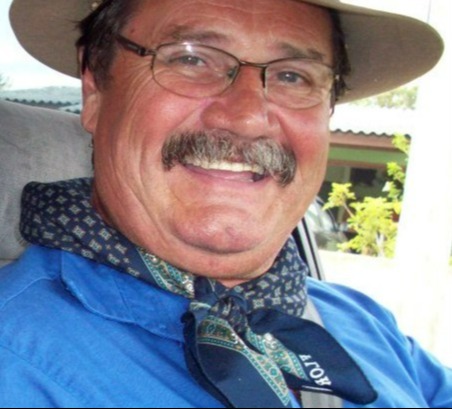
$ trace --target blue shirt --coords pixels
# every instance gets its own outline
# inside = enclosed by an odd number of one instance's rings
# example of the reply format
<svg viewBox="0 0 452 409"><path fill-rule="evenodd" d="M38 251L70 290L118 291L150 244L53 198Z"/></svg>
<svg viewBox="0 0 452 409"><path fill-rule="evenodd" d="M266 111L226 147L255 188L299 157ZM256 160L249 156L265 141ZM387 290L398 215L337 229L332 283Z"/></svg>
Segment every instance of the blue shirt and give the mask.
<svg viewBox="0 0 452 409"><path fill-rule="evenodd" d="M222 406L195 382L186 368L183 350L183 329L180 318L188 306L188 300L162 290L110 268L62 251L31 247L19 261L0 270L0 407L218 407ZM347 288L310 280L308 284L309 293L327 328L357 361L379 394L378 400L368 407L452 407L452 371L443 367L413 341L403 336L389 313L365 296ZM358 407L345 401L345 407Z"/></svg>

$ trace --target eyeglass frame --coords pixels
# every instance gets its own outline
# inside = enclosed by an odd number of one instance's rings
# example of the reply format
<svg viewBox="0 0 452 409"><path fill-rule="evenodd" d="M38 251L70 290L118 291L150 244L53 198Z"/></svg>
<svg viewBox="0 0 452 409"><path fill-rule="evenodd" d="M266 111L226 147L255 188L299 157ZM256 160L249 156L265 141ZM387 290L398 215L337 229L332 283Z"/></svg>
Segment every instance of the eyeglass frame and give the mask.
<svg viewBox="0 0 452 409"><path fill-rule="evenodd" d="M300 60L311 61L317 64L325 67L331 70L331 84L329 92L331 95L331 106L333 110L336 99L336 85L340 82L341 78L340 74L336 73L334 68L320 61L305 57L283 58L270 61L266 63L256 63L242 60L227 51L212 46L188 42L174 42L161 44L155 48L149 48L142 46L120 34L116 36L117 42L126 50L134 53L140 57L152 56L151 71L157 84L163 88L175 94L195 99L199 97L182 94L163 85L155 78L154 65L159 49L166 46L179 45L194 45L199 46L219 52L230 57L237 62L237 68L231 80L223 90L216 94L215 93L209 96L216 96L220 95L233 85L239 74L241 68L245 66L257 68L261 70L260 76L262 81L263 88L267 90L266 79L266 69L272 64L287 60ZM300 108L292 108L295 109L306 109L314 107L323 102L321 98L318 103Z"/></svg>

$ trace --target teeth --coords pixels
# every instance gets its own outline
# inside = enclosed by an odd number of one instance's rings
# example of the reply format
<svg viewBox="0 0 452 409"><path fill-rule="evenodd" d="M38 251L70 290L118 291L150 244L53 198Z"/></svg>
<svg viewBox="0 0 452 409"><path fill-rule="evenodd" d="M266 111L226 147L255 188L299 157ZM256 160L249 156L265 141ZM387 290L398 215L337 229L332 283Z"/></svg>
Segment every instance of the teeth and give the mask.
<svg viewBox="0 0 452 409"><path fill-rule="evenodd" d="M224 161L215 161L209 162L204 160L192 159L188 159L185 163L195 166L200 167L206 170L217 170L233 172L239 173L242 172L250 172L262 175L264 173L264 169L257 165L250 165L242 163L235 163Z"/></svg>

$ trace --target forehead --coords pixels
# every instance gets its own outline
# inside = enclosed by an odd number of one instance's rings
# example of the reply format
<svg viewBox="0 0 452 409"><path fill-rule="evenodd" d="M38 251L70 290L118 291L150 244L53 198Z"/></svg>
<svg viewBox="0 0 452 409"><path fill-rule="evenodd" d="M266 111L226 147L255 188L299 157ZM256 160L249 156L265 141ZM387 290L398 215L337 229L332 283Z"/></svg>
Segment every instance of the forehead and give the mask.
<svg viewBox="0 0 452 409"><path fill-rule="evenodd" d="M328 61L332 53L332 25L330 15L327 10L295 0L163 0L153 1L145 0L139 2L136 12L126 28L126 34L138 41L146 41L148 46L155 46L164 42L179 41L195 41L230 49L276 50L281 53L291 54L295 50L323 55Z"/></svg>

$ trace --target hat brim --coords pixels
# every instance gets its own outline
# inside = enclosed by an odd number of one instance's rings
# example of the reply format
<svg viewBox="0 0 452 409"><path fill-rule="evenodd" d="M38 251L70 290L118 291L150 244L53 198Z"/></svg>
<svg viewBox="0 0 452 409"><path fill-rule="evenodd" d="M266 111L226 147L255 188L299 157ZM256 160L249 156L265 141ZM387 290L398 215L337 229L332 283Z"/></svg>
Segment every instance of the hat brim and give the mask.
<svg viewBox="0 0 452 409"><path fill-rule="evenodd" d="M407 83L427 72L436 65L443 52L443 42L437 32L428 24L412 18L351 5L343 3L339 0L302 0L308 3L333 9L338 11L344 32L352 71L345 79L349 89L339 102L347 102L379 94ZM76 24L91 12L93 0L14 0L10 9L10 20L14 31L21 45L35 58L55 70L74 77L80 77L75 46L79 34Z"/></svg>

